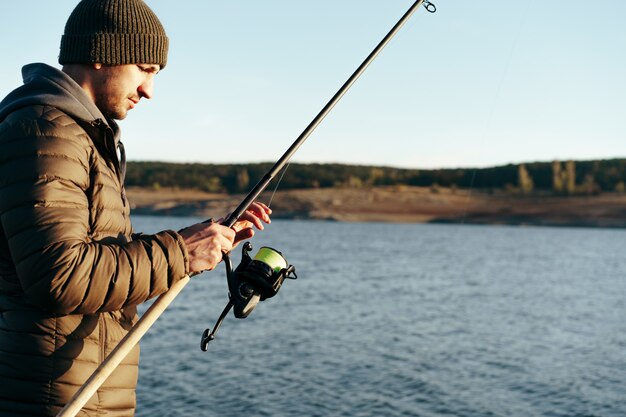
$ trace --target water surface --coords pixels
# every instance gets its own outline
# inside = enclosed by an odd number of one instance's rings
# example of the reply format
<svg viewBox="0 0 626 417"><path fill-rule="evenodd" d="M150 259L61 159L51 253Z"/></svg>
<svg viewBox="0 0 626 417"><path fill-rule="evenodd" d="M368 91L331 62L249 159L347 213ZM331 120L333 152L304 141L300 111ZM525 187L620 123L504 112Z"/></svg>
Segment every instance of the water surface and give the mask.
<svg viewBox="0 0 626 417"><path fill-rule="evenodd" d="M276 221L251 241L256 248L266 244L281 250L296 268L300 279L287 282L276 297L260 304L248 319L239 320L230 315L206 353L199 349L200 334L212 325L226 302L227 290L223 268L195 277L143 339L137 416L476 416L622 417L626 415L626 283L626 230L490 226L351 223L300 221ZM146 232L179 228L197 219L134 216L135 229Z"/></svg>

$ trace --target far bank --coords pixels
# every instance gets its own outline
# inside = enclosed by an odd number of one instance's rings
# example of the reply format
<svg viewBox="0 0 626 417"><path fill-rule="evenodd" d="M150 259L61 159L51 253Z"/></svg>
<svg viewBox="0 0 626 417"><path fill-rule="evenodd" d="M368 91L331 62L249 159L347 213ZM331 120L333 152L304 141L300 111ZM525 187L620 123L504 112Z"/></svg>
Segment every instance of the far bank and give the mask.
<svg viewBox="0 0 626 417"><path fill-rule="evenodd" d="M503 192L489 193L440 187L382 186L362 188L327 188L277 191L272 200L273 219L303 219L354 222L441 223L530 225L589 227L626 227L626 195L619 193L605 193L587 196L557 196L546 194L523 195ZM217 218L225 215L234 209L244 196L173 188L151 188L129 187L127 191L133 214L212 217ZM259 199L267 204L270 200L271 193L265 193Z"/></svg>

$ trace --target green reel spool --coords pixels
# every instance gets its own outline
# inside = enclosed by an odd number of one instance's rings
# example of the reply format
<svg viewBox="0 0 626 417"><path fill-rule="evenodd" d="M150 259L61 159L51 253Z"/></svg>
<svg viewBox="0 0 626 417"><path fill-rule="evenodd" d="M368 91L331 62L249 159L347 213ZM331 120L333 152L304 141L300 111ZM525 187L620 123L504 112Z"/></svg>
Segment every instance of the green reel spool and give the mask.
<svg viewBox="0 0 626 417"><path fill-rule="evenodd" d="M283 269L287 268L287 262L280 252L270 247L264 247L266 246L260 248L258 252L253 259L254 260L261 262L267 265L276 273L280 272Z"/></svg>

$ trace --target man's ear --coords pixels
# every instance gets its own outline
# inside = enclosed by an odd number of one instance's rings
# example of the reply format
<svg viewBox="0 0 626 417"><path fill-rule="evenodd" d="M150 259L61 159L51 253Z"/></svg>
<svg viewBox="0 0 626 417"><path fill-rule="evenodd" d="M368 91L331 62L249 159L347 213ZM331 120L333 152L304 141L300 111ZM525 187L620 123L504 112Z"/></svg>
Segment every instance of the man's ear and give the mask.
<svg viewBox="0 0 626 417"><path fill-rule="evenodd" d="M92 64L94 69L96 70L100 70L101 69L103 65L100 63L96 63Z"/></svg>

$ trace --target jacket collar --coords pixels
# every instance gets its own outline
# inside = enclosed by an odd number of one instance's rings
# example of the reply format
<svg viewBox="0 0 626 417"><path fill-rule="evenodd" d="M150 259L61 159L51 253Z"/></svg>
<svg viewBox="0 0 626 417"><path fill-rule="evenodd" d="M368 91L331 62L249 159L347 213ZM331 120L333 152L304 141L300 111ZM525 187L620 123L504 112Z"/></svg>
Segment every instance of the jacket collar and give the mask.
<svg viewBox="0 0 626 417"><path fill-rule="evenodd" d="M58 109L74 119L87 133L101 150L108 154L117 164L121 179L123 179L125 168L125 157L120 139L120 130L118 125L114 120L108 119L104 116L82 87L63 71L42 63L26 64L22 69L23 85L15 89L0 102L0 123L12 112L20 108L33 105L41 105L50 106ZM117 157L117 149L120 149L120 158Z"/></svg>

